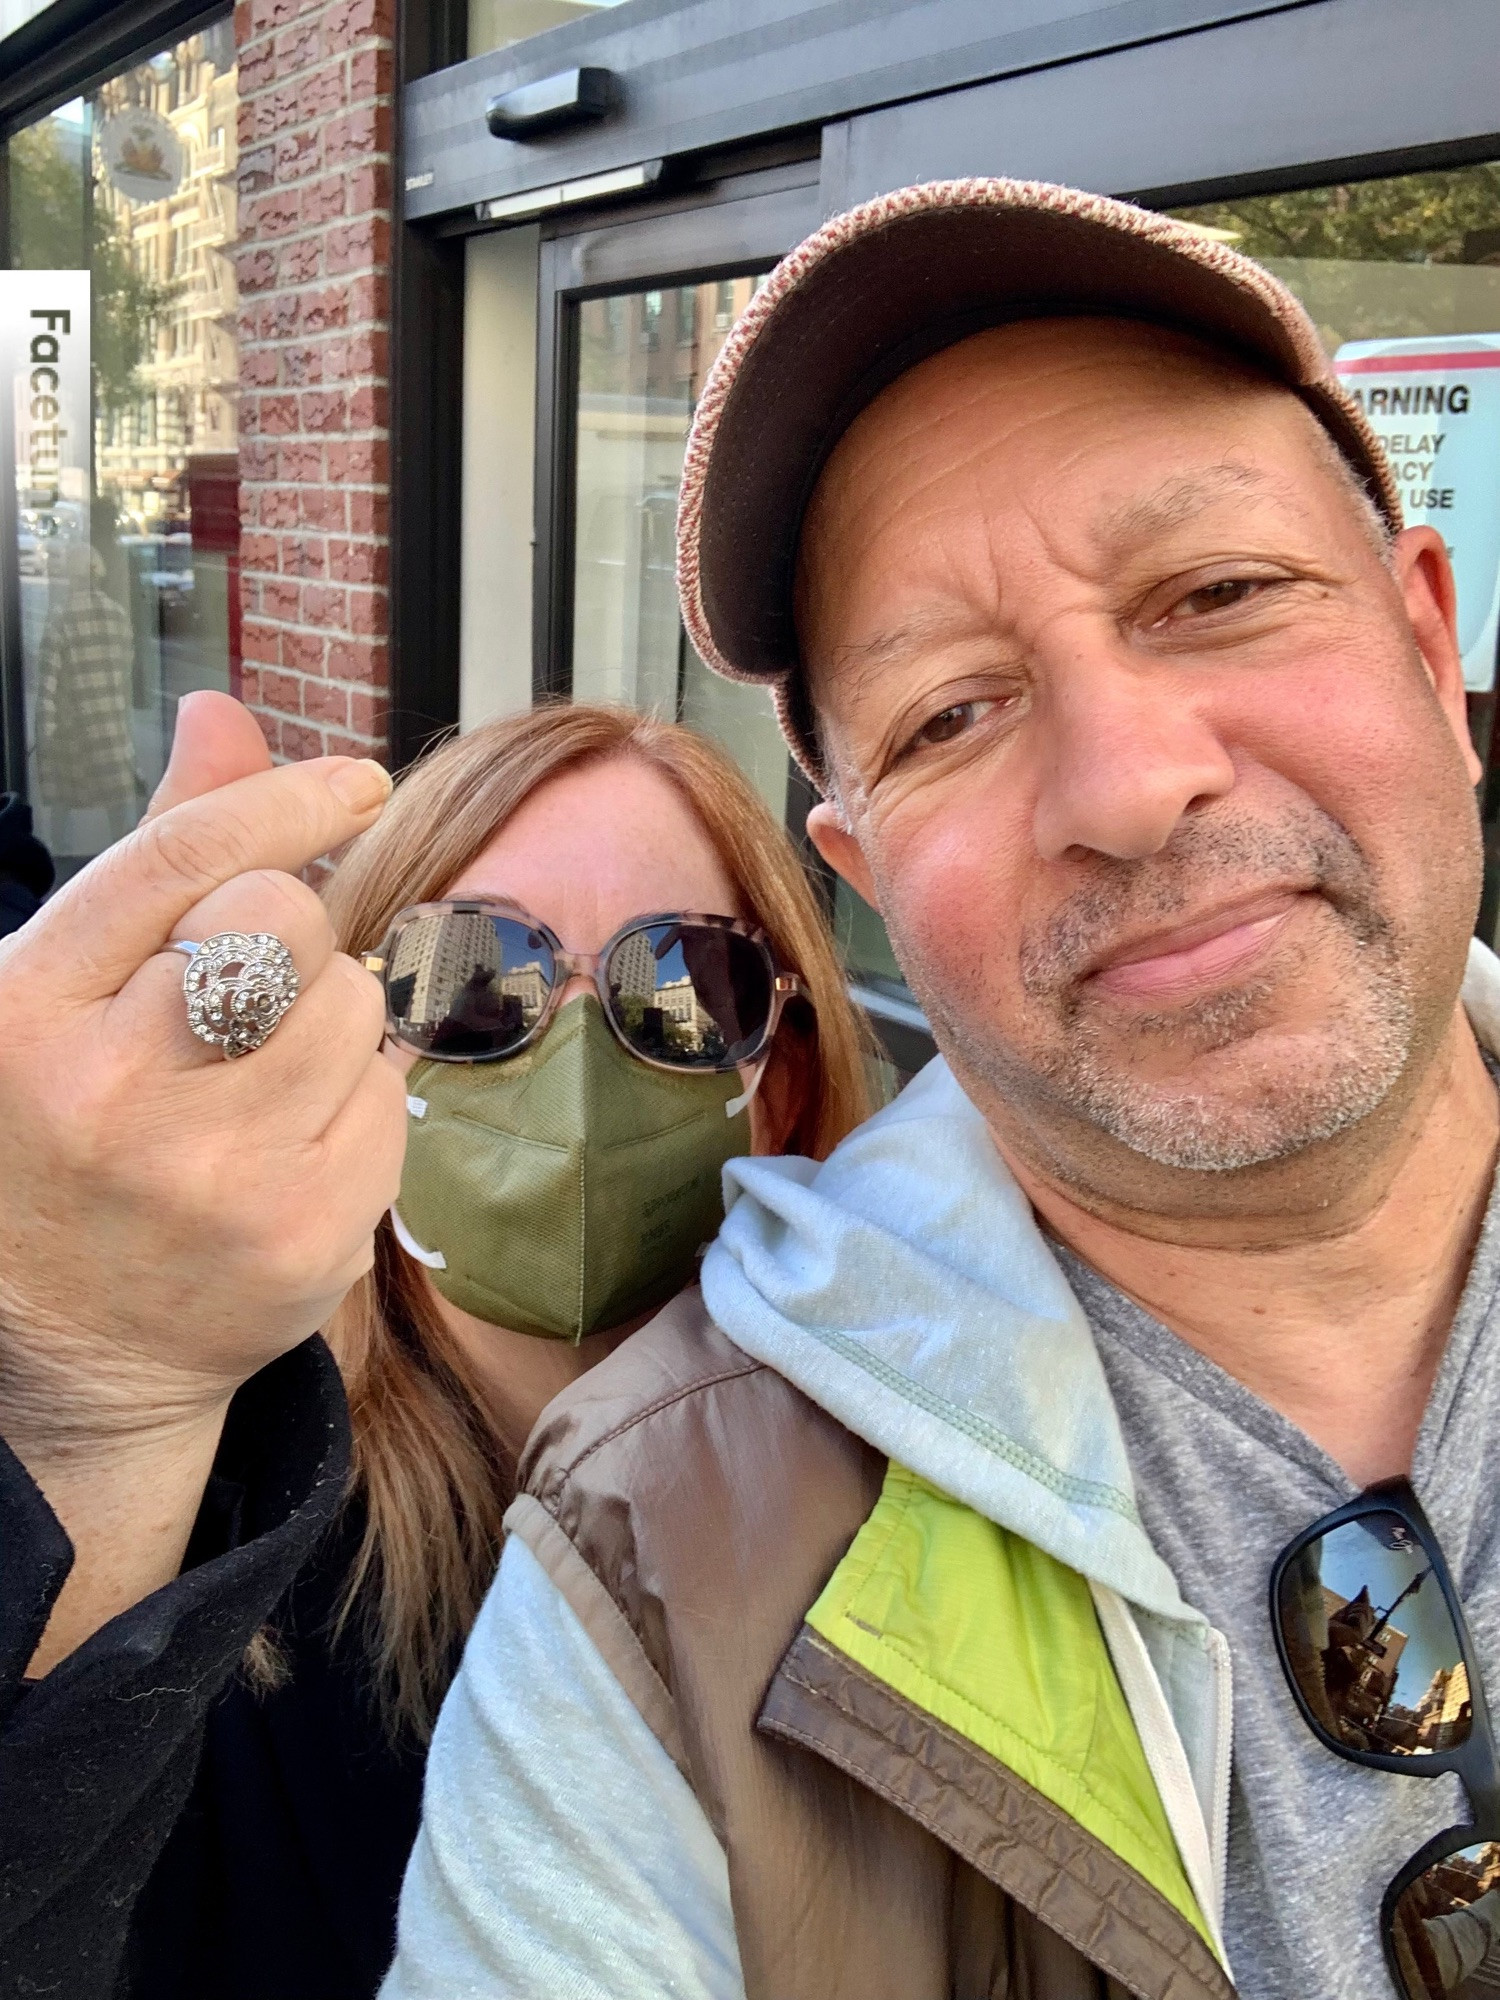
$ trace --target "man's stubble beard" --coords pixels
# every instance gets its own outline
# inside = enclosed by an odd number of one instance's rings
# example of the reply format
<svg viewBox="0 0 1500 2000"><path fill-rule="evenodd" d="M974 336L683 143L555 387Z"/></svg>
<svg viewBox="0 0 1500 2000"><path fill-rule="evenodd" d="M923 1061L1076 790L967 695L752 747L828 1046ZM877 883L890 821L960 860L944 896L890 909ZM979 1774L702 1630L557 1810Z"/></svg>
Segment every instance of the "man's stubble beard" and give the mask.
<svg viewBox="0 0 1500 2000"><path fill-rule="evenodd" d="M1187 820L1164 852L1139 863L1098 859L1095 879L1056 910L1040 935L1022 942L1021 986L1041 1027L1025 1047L1001 1041L963 1000L982 1000L983 982L943 979L920 945L893 922L893 943L940 1042L962 1072L982 1083L1016 1118L1056 1125L1059 1111L1161 1167L1211 1175L1270 1164L1347 1132L1385 1103L1408 1068L1420 1027L1413 940L1405 938L1381 906L1373 870L1353 837L1309 802L1301 815L1270 826L1224 812ZM1287 878L1312 880L1348 946L1335 1004L1316 1033L1264 1054L1256 1048L1258 1028L1274 1027L1276 994L1297 975L1284 944L1273 971L1174 1009L1101 1018L1097 1001L1079 986L1079 972L1102 950L1128 932L1169 926L1174 916L1212 900L1217 879L1237 896ZM1242 1059L1219 1089L1143 1078L1132 1054L1148 1058L1166 1046L1188 1058L1239 1049Z"/></svg>

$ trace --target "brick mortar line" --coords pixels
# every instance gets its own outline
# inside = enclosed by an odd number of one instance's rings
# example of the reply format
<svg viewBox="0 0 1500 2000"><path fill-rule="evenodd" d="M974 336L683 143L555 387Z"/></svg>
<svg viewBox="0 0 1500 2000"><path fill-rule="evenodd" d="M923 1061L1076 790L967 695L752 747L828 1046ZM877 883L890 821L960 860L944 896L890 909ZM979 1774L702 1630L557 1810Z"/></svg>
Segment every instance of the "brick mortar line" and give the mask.
<svg viewBox="0 0 1500 2000"><path fill-rule="evenodd" d="M276 630L278 634L317 640L346 637L370 638L376 634L352 634L342 625L315 625L302 618L275 612L247 611L243 622L258 629ZM372 599L388 597L389 586L362 586L332 586L366 591Z"/></svg>
<svg viewBox="0 0 1500 2000"><path fill-rule="evenodd" d="M306 685L333 690L338 693L370 696L372 683L363 680L355 681L344 678L323 677L311 674L302 669L274 666L269 663L256 662L253 669L260 674L271 673L293 678Z"/></svg>

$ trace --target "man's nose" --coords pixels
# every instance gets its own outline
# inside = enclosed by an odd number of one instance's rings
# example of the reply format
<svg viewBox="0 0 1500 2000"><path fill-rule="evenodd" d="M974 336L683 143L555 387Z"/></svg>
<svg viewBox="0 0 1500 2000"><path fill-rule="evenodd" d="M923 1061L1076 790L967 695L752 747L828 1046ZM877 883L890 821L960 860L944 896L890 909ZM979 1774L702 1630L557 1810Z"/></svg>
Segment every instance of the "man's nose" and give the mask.
<svg viewBox="0 0 1500 2000"><path fill-rule="evenodd" d="M1042 859L1060 860L1071 850L1086 850L1121 859L1140 859L1165 846L1183 815L1199 804L1228 794L1235 782L1234 763L1213 729L1185 698L1178 674L1160 664L1122 659L1102 650L1086 658L1074 658L1048 673L1038 719L1042 730L1041 779L1033 829Z"/></svg>

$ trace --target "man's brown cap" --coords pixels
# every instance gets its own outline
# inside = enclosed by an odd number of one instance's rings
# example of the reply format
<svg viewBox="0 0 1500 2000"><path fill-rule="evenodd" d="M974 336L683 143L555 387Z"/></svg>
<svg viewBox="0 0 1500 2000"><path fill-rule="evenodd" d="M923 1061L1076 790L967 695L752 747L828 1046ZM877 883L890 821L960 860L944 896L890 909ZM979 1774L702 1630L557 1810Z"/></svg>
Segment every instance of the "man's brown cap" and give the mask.
<svg viewBox="0 0 1500 2000"><path fill-rule="evenodd" d="M1191 334L1261 369L1296 392L1319 420L1390 526L1401 528L1399 492L1379 441L1336 375L1311 320L1293 294L1260 265L1180 221L1124 203L1052 184L979 178L907 187L836 216L783 259L732 330L707 379L687 443L678 519L678 581L686 630L705 663L729 679L768 684L790 747L810 776L821 783L821 757L800 673L792 588L802 520L818 477L840 437L883 388L926 357L984 328L1024 318L1102 314L1154 322Z"/></svg>

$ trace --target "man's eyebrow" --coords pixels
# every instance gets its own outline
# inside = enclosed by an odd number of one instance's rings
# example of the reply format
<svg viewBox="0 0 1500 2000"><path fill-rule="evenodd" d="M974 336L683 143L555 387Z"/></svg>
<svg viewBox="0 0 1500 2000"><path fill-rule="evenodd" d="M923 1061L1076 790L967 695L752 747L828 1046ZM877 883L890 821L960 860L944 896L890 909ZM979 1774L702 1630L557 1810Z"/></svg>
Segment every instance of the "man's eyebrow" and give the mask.
<svg viewBox="0 0 1500 2000"><path fill-rule="evenodd" d="M1285 490L1283 484L1250 465L1225 462L1202 472L1170 475L1151 492L1104 512L1093 526L1096 539L1103 548L1114 554L1137 546L1187 523L1208 506L1236 497L1262 497Z"/></svg>
<svg viewBox="0 0 1500 2000"><path fill-rule="evenodd" d="M940 643L964 636L963 624L952 613L934 612L918 615L867 640L842 644L824 662L820 671L834 672L857 693L862 692L867 682L887 666L900 663L916 649L934 642Z"/></svg>

